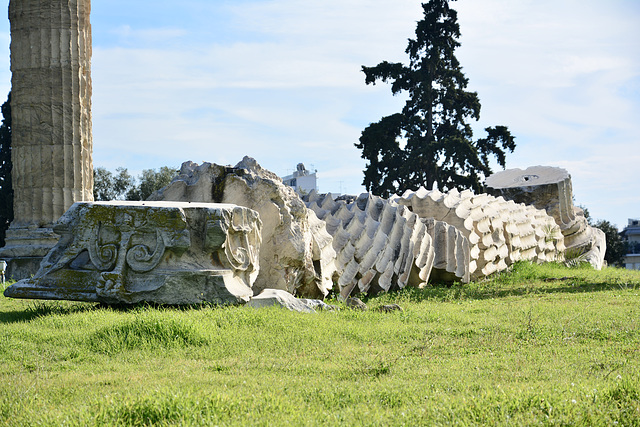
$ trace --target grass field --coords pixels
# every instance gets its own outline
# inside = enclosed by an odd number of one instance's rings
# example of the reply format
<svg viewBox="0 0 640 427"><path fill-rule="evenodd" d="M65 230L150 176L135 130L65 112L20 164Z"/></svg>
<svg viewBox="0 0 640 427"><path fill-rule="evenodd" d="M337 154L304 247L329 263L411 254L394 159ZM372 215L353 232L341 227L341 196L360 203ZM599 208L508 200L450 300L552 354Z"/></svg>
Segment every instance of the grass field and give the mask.
<svg viewBox="0 0 640 427"><path fill-rule="evenodd" d="M92 304L0 299L0 423L8 425L442 425L640 425L640 273L610 268L597 272L587 267L569 269L555 265L516 264L514 270L480 283L404 291L366 299L370 311L347 310L302 314L276 309L196 307L187 309L140 307L122 310ZM381 313L374 308L392 302L404 307L402 312Z"/></svg>

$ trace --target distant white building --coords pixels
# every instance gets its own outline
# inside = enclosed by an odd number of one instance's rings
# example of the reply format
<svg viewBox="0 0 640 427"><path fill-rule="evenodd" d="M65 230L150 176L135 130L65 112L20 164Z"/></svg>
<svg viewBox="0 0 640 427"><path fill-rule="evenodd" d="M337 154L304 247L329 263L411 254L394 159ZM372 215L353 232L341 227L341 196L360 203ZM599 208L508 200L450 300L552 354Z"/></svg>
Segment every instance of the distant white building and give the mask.
<svg viewBox="0 0 640 427"><path fill-rule="evenodd" d="M640 219L629 219L628 226L624 228L620 234L627 243L629 249L627 254L624 259L625 267L632 270L640 270Z"/></svg>
<svg viewBox="0 0 640 427"><path fill-rule="evenodd" d="M293 174L282 177L283 183L293 188L299 194L303 195L308 194L313 190L317 190L317 185L316 170L312 172L306 169L303 163L299 163L296 168L296 170Z"/></svg>

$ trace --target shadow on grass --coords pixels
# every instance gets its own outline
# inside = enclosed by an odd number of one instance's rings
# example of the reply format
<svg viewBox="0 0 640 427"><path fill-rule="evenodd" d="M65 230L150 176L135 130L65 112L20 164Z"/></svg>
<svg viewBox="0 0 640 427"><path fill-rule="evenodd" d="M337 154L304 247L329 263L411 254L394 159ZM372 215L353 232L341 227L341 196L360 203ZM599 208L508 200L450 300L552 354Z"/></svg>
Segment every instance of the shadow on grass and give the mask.
<svg viewBox="0 0 640 427"><path fill-rule="evenodd" d="M538 266L525 263L517 263L513 268L506 272L499 273L482 281L465 284L458 283L450 284L432 284L424 289L408 288L393 293L361 297L365 301L377 301L381 303L402 301L413 302L429 301L446 302L472 300L495 299L517 296L553 294L573 294L619 290L640 290L640 275L631 275L623 269L611 269L600 272L584 266L571 268L555 265Z"/></svg>
<svg viewBox="0 0 640 427"><path fill-rule="evenodd" d="M94 310L97 306L93 304L68 303L43 301L34 301L24 310L16 310L0 312L0 323L8 324L9 323L28 322L32 320L52 315L66 315Z"/></svg>
<svg viewBox="0 0 640 427"><path fill-rule="evenodd" d="M606 269L602 271L596 271L587 266L567 267L557 264L550 264L537 265L526 262L520 262L513 265L509 270L495 274L484 280L465 284L458 283L450 284L433 284L421 289L408 288L378 295L356 295L364 301L379 304L408 302L417 303L424 301L439 302L454 302L503 298L517 296L552 294L572 294L618 290L640 290L640 272L632 272L622 269ZM173 306L147 303L111 305L99 303L80 303L43 301L45 302L34 302L21 312L17 310L0 312L0 323L26 322L49 315L64 315L100 309L120 311L155 309L172 310L191 310L219 308L216 304L206 303L193 305ZM328 303L340 305L330 299L336 296L330 296Z"/></svg>
<svg viewBox="0 0 640 427"><path fill-rule="evenodd" d="M169 305L149 303L147 302L132 304L83 303L64 301L42 301L34 300L25 310L18 310L4 311L0 312L0 324L27 322L36 319L52 315L67 315L96 310L109 310L121 312L139 311L148 310L176 310L181 311L216 308L221 306L207 303L186 305Z"/></svg>
<svg viewBox="0 0 640 427"><path fill-rule="evenodd" d="M507 289L498 289L494 288L484 289L471 289L463 285L457 285L450 287L435 287L423 289L414 289L416 288L405 289L395 294L389 294L378 296L366 297L362 299L365 301L383 298L391 300L400 299L411 302L432 301L449 302L454 301L473 300L496 299L518 296L566 293L572 294L609 291L617 289L626 289L607 283L592 283L590 284L574 284L552 287L538 287L533 284L525 284Z"/></svg>

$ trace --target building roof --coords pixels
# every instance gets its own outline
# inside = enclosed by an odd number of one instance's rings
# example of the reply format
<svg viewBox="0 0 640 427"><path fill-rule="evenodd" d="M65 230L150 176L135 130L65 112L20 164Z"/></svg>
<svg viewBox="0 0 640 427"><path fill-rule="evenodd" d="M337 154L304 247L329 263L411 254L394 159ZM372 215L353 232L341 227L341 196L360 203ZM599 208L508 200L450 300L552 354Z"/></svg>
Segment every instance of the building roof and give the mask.
<svg viewBox="0 0 640 427"><path fill-rule="evenodd" d="M634 219L630 218L628 221L628 224L620 233L621 236L626 237L640 235L640 219Z"/></svg>
<svg viewBox="0 0 640 427"><path fill-rule="evenodd" d="M629 237L630 236L640 235L640 226L636 227L625 227L620 234L623 236Z"/></svg>

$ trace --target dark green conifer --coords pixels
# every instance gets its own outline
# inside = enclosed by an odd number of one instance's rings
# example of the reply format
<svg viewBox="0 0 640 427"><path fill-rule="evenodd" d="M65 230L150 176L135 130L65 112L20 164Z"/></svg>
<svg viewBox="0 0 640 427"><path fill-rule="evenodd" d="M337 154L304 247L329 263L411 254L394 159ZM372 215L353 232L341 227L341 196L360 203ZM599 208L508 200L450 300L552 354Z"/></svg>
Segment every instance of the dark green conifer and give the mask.
<svg viewBox="0 0 640 427"><path fill-rule="evenodd" d="M442 191L454 188L482 191L484 177L491 175L490 158L494 157L500 166L505 167L505 150L513 151L515 147L514 138L505 126L486 127L487 137L474 141L469 119L479 120L481 106L476 92L466 91L468 82L455 55L455 50L459 45L460 31L456 11L449 7L449 0L433 0L423 4L424 17L417 25L414 39L410 39L406 51L409 57L409 64L383 62L373 67L362 66L366 84L374 84L379 80L390 83L393 95L408 92L408 98L402 112L384 117L364 130L356 146L362 150L362 157L367 160L363 183L369 192L383 196L415 189L421 186L431 189L436 181Z"/></svg>

